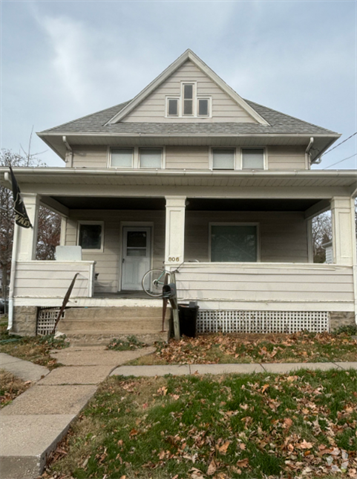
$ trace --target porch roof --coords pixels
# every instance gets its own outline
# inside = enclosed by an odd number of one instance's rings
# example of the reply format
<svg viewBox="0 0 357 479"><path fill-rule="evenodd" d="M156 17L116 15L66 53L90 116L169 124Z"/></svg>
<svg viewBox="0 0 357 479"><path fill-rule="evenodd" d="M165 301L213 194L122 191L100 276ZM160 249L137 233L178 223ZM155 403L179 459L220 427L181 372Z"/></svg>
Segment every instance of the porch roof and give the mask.
<svg viewBox="0 0 357 479"><path fill-rule="evenodd" d="M357 170L303 170L285 171L281 170L253 171L170 170L134 170L71 168L56 167L58 168L13 168L19 185L26 187L26 191L30 192L30 185L65 185L67 194L71 189L75 195L75 188L79 185L114 186L149 186L156 187L160 186L221 187L321 187L343 187L348 189L351 196L357 188ZM9 186L9 171L7 167L0 167L0 183L4 186ZM106 196L105 189L102 196Z"/></svg>

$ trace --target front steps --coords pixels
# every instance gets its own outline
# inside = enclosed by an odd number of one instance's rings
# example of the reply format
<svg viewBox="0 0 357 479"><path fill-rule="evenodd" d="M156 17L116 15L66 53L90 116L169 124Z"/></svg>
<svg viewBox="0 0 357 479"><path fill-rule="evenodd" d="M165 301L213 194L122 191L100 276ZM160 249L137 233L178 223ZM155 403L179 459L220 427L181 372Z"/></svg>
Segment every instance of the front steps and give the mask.
<svg viewBox="0 0 357 479"><path fill-rule="evenodd" d="M105 338L122 337L126 335L145 336L157 336L161 338L163 334L166 340L169 327L170 308L168 308L166 314L165 326L166 336L162 332L162 308L154 307L108 307L94 308L70 308L65 310L65 317L61 319L56 329L70 337L80 336L84 335L94 337L100 336Z"/></svg>

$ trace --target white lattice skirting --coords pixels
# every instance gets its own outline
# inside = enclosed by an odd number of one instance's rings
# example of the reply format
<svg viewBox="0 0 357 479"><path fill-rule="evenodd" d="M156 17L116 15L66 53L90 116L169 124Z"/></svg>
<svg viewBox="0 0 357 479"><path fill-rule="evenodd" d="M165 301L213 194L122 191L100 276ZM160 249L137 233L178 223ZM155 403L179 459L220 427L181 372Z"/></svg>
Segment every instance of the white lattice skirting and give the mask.
<svg viewBox="0 0 357 479"><path fill-rule="evenodd" d="M50 308L44 309L40 308L38 312L37 323L37 335L43 336L51 334L56 320L60 310L59 308ZM65 311L62 311L61 319L65 317Z"/></svg>
<svg viewBox="0 0 357 479"><path fill-rule="evenodd" d="M210 310L199 310L197 324L197 333L213 333L217 332L230 333L292 333L305 330L312 332L324 332L329 331L329 312L323 312L260 311Z"/></svg>

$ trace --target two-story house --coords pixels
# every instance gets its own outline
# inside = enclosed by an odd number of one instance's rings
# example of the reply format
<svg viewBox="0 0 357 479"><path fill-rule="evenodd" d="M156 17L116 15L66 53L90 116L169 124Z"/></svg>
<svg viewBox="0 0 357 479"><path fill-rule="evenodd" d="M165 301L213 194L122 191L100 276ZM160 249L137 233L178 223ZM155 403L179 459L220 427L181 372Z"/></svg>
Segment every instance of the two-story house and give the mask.
<svg viewBox="0 0 357 479"><path fill-rule="evenodd" d="M16 168L15 173L34 229L16 228L12 280L13 313L9 324L16 333L35 333L38 308L59 307L75 272L79 273L61 329L74 332L139 332L149 330L150 312L155 312L159 327L161 300L145 297L141 284L144 273L152 268L180 269L176 276L179 301L197 301L200 308L199 331L292 331L306 329L320 331L344 322L354 322L357 303L354 210L357 181L357 171L334 171L310 170L312 166L340 135L336 133L243 99L191 51L187 50L132 100L39 133L44 142L64 160L65 168ZM62 214L61 246L81 246L81 257L71 251L55 261L35 261L37 211L40 203ZM333 237L333 264L313 264L311 218L329 208L332 213ZM39 318L42 330L50 313ZM2 181L8 186L9 174L4 170Z"/></svg>

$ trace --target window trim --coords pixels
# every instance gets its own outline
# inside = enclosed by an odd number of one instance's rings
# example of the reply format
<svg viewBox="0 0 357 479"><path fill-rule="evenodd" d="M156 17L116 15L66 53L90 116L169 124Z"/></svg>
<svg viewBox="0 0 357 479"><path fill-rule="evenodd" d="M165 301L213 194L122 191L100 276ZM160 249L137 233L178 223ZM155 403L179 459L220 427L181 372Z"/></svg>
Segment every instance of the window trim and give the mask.
<svg viewBox="0 0 357 479"><path fill-rule="evenodd" d="M268 168L267 153L267 149L266 147L262 147L256 146L258 147L241 147L240 149L241 163L241 170L244 171L261 171L269 169ZM263 152L263 168L243 168L243 150L262 150Z"/></svg>
<svg viewBox="0 0 357 479"><path fill-rule="evenodd" d="M108 147L109 149L109 162L108 166L109 168L118 169L123 169L121 170L129 169L133 169L135 164L135 147L113 147L115 148ZM116 166L112 165L112 151L115 150L132 150L132 166L130 167Z"/></svg>
<svg viewBox="0 0 357 479"><path fill-rule="evenodd" d="M237 148L235 147L210 147L209 156L209 169L212 171L235 171L237 168ZM234 154L234 160L233 169L224 169L214 168L213 162L214 154L214 150L233 150Z"/></svg>
<svg viewBox="0 0 357 479"><path fill-rule="evenodd" d="M100 225L101 227L101 248L99 249L83 249L82 247L82 254L89 253L103 253L104 251L104 221L96 221L78 220L77 225L77 232L76 243L78 246L82 246L79 244L80 230L81 225Z"/></svg>
<svg viewBox="0 0 357 479"><path fill-rule="evenodd" d="M211 240L212 234L212 226L256 226L257 242L257 258L256 262L235 262L232 264L255 264L261 262L261 252L260 229L260 222L209 222L209 226L208 257L210 264L212 261L211 256L212 238ZM213 262L222 264L227 263L233 263L231 262Z"/></svg>
<svg viewBox="0 0 357 479"><path fill-rule="evenodd" d="M165 169L166 157L166 151L165 147L155 147L151 146L149 147L143 146L141 146L137 148L137 167L138 169L147 170L152 170ZM159 168L153 168L143 167L141 166L140 157L140 150L142 150L143 149L147 149L156 150L160 149L161 151L161 167Z"/></svg>

